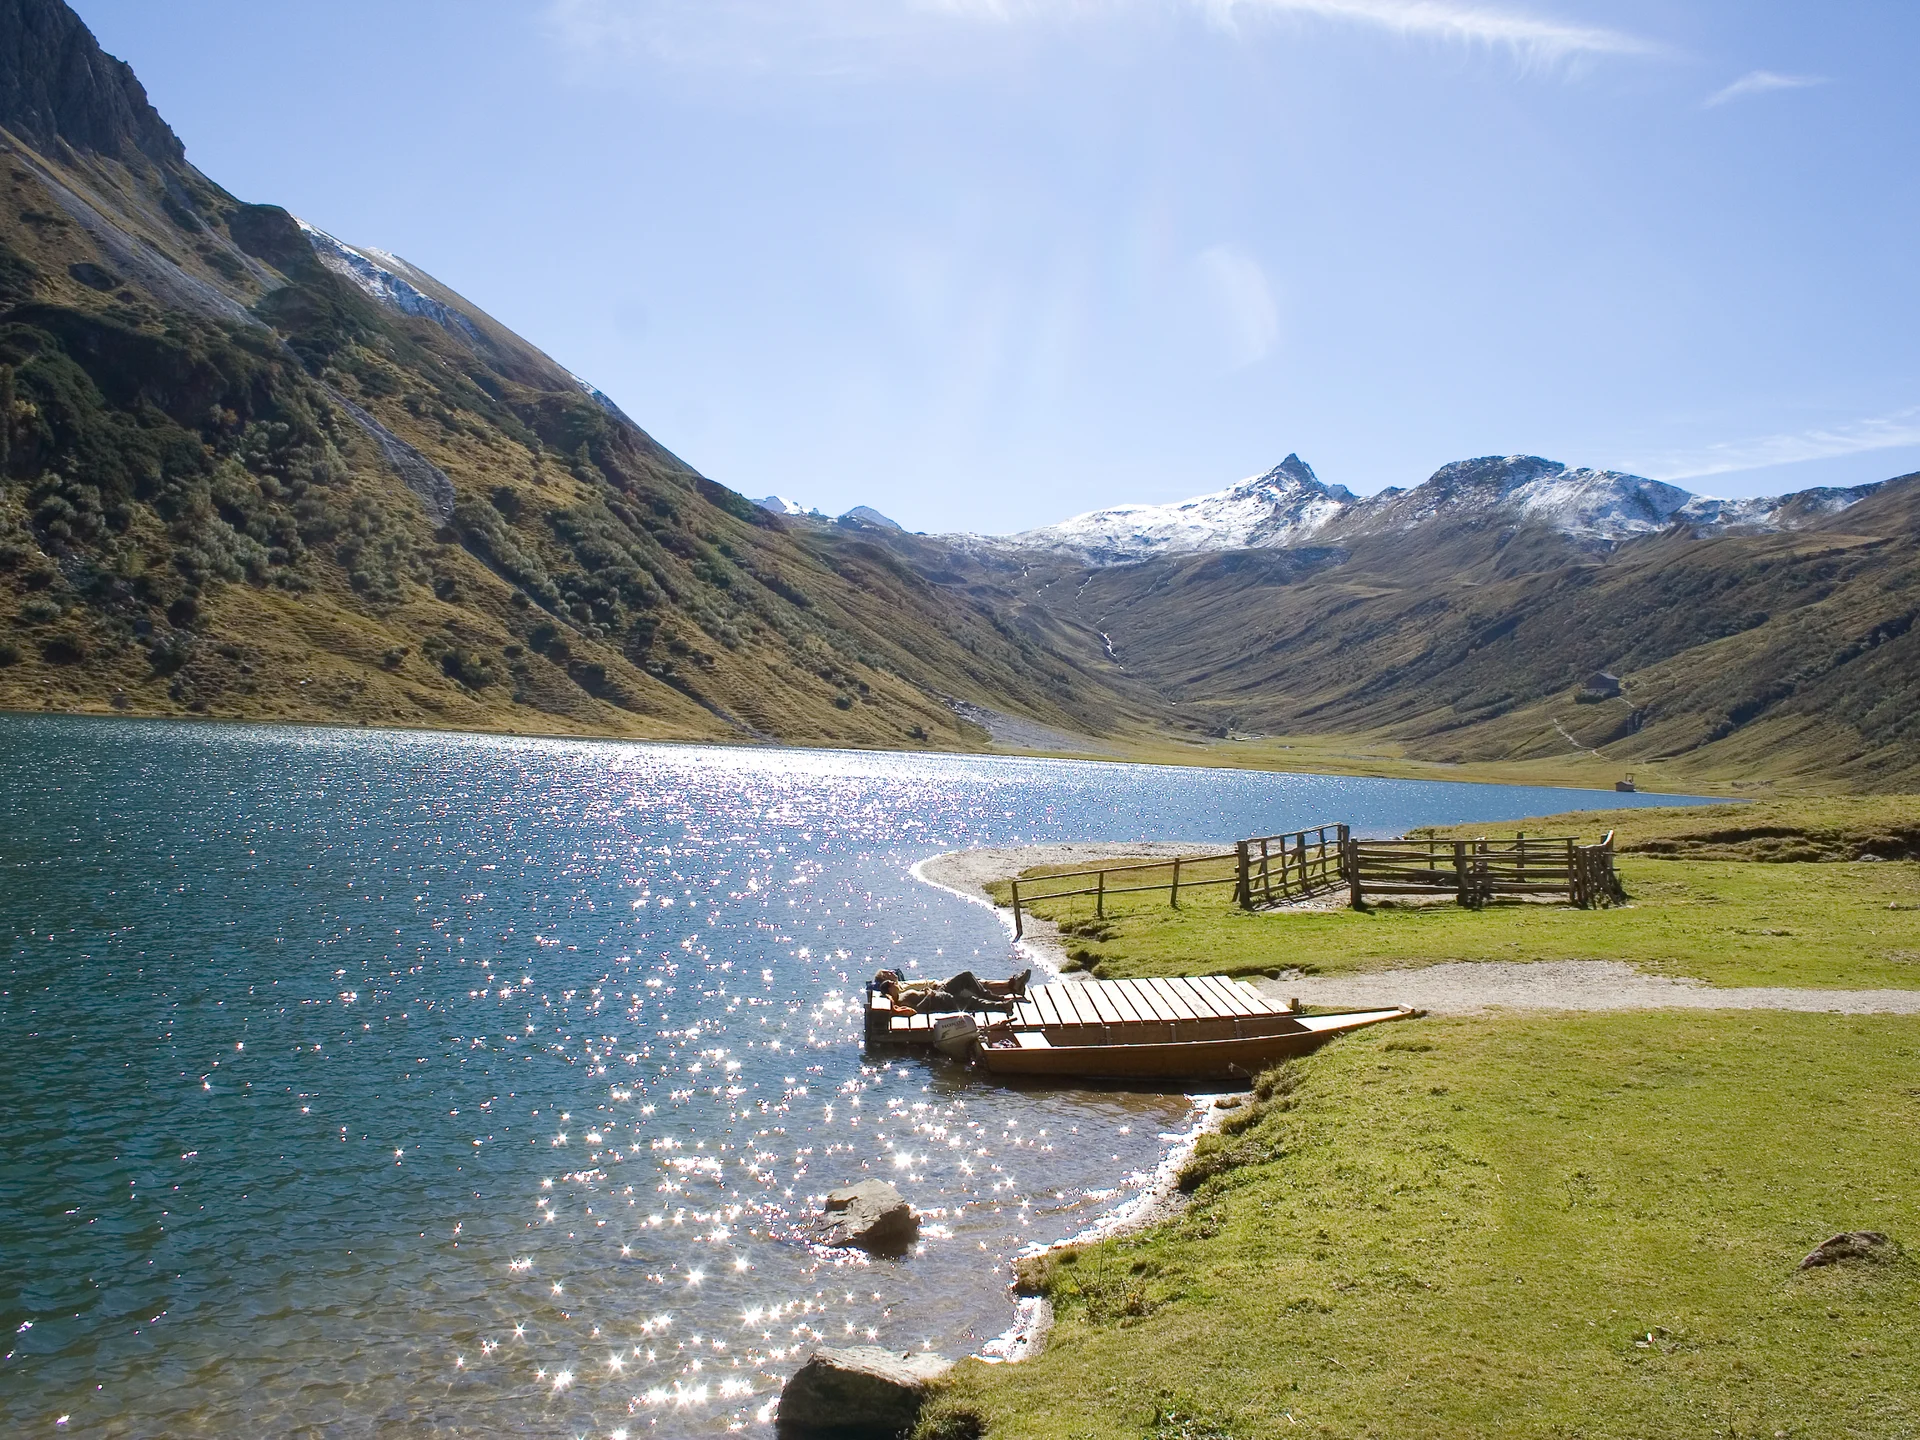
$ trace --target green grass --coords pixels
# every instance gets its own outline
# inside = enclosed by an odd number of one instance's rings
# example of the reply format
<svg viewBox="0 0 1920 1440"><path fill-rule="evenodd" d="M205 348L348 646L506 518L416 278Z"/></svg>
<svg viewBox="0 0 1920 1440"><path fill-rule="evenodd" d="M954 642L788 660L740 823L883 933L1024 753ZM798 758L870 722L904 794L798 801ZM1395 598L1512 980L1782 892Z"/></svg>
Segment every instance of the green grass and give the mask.
<svg viewBox="0 0 1920 1440"><path fill-rule="evenodd" d="M1103 1440L1107 1437L1452 1436L1918 1436L1920 1425L1920 1264L1907 1255L1802 1272L1798 1260L1832 1232L1869 1228L1920 1244L1920 1028L1911 1019L1773 1013L1420 1020L1348 1037L1289 1070L1271 1098L1238 1113L1244 1129L1211 1142L1196 1171L1236 1162L1199 1184L1192 1207L1173 1224L1090 1247L1041 1269L1059 1321L1044 1354L1021 1365L965 1365L922 1423L923 1438L989 1433L996 1440Z"/></svg>
<svg viewBox="0 0 1920 1440"><path fill-rule="evenodd" d="M1853 861L1866 853L1886 859L1920 857L1920 795L1871 795L1765 801L1750 804L1576 812L1521 822L1533 834L1575 836L1591 841L1612 830L1619 850L1690 858L1767 861ZM1424 827L1411 833L1418 837L1471 838L1485 826Z"/></svg>
<svg viewBox="0 0 1920 1440"><path fill-rule="evenodd" d="M1184 893L1180 911L1168 908L1165 892L1112 899L1101 922L1090 898L1035 902L1032 913L1063 922L1070 956L1104 978L1215 973L1244 975L1293 969L1319 974L1340 974L1453 961L1621 960L1654 974L1697 978L1714 985L1920 989L1920 863L1832 864L1673 860L1629 855L1618 866L1632 901L1624 907L1589 911L1530 904L1496 905L1478 913L1450 905L1315 912L1240 912L1227 885ZM994 893L1005 904L1005 885Z"/></svg>

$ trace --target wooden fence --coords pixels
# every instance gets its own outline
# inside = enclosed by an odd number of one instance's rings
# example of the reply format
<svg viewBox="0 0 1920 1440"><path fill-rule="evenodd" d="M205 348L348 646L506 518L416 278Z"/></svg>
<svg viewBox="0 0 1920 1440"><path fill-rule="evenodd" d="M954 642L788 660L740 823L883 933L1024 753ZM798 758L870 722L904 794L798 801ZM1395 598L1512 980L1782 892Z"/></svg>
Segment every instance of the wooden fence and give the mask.
<svg viewBox="0 0 1920 1440"><path fill-rule="evenodd" d="M1613 865L1613 837L1611 831L1598 845L1582 846L1569 837L1444 840L1348 840L1343 852L1343 869L1352 906L1362 908L1368 896L1452 894L1463 907L1480 908L1496 896L1563 895L1578 908L1592 908L1624 898Z"/></svg>
<svg viewBox="0 0 1920 1440"><path fill-rule="evenodd" d="M1178 909L1182 891L1231 884L1234 904L1250 912L1345 889L1352 907L1363 908L1368 896L1449 894L1465 907L1480 908L1496 896L1563 895L1579 909L1617 903L1625 898L1614 868L1613 832L1597 844L1582 846L1570 837L1513 837L1466 840L1355 840L1346 824L1324 826L1239 841L1232 852L1185 856L1012 879L1011 898L1016 938L1023 938L1025 909L1036 901L1092 896L1097 916L1104 918L1108 896L1166 892L1169 904Z"/></svg>
<svg viewBox="0 0 1920 1440"><path fill-rule="evenodd" d="M1346 883L1344 857L1351 842L1349 826L1339 824L1239 841L1236 848L1237 876L1236 902L1245 910L1268 908L1339 889Z"/></svg>
<svg viewBox="0 0 1920 1440"><path fill-rule="evenodd" d="M1349 827L1327 824L1306 830L1240 841L1232 851L1077 870L1012 880L1011 887L1016 939L1023 936L1025 907L1035 901L1094 896L1096 915L1104 918L1108 896L1165 892L1170 905L1178 909L1182 891L1224 885L1234 885L1234 903L1250 910L1340 888L1345 883L1339 860Z"/></svg>
<svg viewBox="0 0 1920 1440"><path fill-rule="evenodd" d="M1178 909L1181 891L1240 882L1238 871L1232 867L1237 852L1222 852L1072 871L1011 880L1012 902L1016 939L1024 934L1024 906L1034 901L1086 896L1095 896L1096 914L1104 919L1106 900L1110 896L1166 891L1170 905ZM1161 872L1162 878L1150 879L1152 872Z"/></svg>

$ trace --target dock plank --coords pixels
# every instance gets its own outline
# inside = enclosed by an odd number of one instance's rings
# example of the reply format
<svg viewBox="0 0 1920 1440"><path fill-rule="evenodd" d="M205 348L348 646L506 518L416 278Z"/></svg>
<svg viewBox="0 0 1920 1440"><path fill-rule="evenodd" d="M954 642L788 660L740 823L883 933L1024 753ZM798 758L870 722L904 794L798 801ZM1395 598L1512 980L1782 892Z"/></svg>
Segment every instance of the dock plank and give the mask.
<svg viewBox="0 0 1920 1440"><path fill-rule="evenodd" d="M1257 1013L1236 991L1232 983L1222 976L1195 977L1194 984L1212 998L1222 1013L1242 1018Z"/></svg>
<svg viewBox="0 0 1920 1440"><path fill-rule="evenodd" d="M1173 1001L1173 994L1163 979L1142 979L1139 986L1150 995L1154 996L1154 1013L1169 1024L1188 1019L1186 1009Z"/></svg>
<svg viewBox="0 0 1920 1440"><path fill-rule="evenodd" d="M1185 1005L1195 1021L1214 1018L1216 1008L1208 998L1199 993L1188 977L1169 977L1166 983L1173 989L1176 1003Z"/></svg>
<svg viewBox="0 0 1920 1440"><path fill-rule="evenodd" d="M1131 992L1124 982L1108 981L1102 983L1106 994L1123 1018L1123 1023L1136 1024L1149 1017L1143 1016L1135 1003Z"/></svg>
<svg viewBox="0 0 1920 1440"><path fill-rule="evenodd" d="M1160 1016L1154 1013L1154 1003L1148 994L1140 988L1140 982L1135 979L1110 979L1108 983L1117 999L1126 1008L1133 1010L1133 1022L1160 1020Z"/></svg>
<svg viewBox="0 0 1920 1440"><path fill-rule="evenodd" d="M1071 1015L1073 1023L1097 1027L1101 1022L1099 1015L1088 996L1084 985L1071 984L1060 987L1063 1013Z"/></svg>
<svg viewBox="0 0 1920 1440"><path fill-rule="evenodd" d="M1068 1023L1061 1015L1055 991L1060 987L1048 986L1029 992L1038 1005L1044 1025L1053 1026Z"/></svg>
<svg viewBox="0 0 1920 1440"><path fill-rule="evenodd" d="M1250 982L1242 980L1235 982L1236 986L1250 1003L1257 1007L1258 1013L1265 1014L1288 1013L1282 1005L1272 999Z"/></svg>
<svg viewBox="0 0 1920 1440"><path fill-rule="evenodd" d="M1103 981L1094 981L1079 987L1083 992L1083 999L1092 1003L1099 1015L1102 1022L1108 1024L1125 1024L1125 1018L1114 999L1107 991L1107 984Z"/></svg>
<svg viewBox="0 0 1920 1440"><path fill-rule="evenodd" d="M1242 1010L1237 1001L1231 1001L1220 993L1214 982L1214 977L1202 976L1198 977L1186 977L1186 983L1191 994L1207 1005L1209 1014L1215 1016L1239 1016Z"/></svg>
<svg viewBox="0 0 1920 1440"><path fill-rule="evenodd" d="M1162 1022L1172 1022L1180 1018L1166 998L1162 995L1154 982L1146 979L1140 979L1127 982L1135 988L1135 993L1142 996L1149 1007L1154 1018Z"/></svg>
<svg viewBox="0 0 1920 1440"><path fill-rule="evenodd" d="M1222 1003L1204 982L1202 977L1181 977L1174 982L1180 986L1188 1004L1194 1008L1197 1019L1232 1018L1234 1012L1223 1008Z"/></svg>
<svg viewBox="0 0 1920 1440"><path fill-rule="evenodd" d="M1169 980L1157 978L1146 982L1151 985L1160 999L1169 1019L1184 1021L1195 1019L1191 1008L1186 1002L1180 990Z"/></svg>

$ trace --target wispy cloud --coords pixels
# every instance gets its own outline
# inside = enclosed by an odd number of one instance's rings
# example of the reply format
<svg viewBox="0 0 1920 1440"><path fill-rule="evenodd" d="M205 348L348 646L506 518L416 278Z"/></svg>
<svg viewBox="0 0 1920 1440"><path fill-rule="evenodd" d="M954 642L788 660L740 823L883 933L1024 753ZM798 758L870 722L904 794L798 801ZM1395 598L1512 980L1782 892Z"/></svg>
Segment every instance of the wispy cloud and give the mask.
<svg viewBox="0 0 1920 1440"><path fill-rule="evenodd" d="M1234 245L1218 244L1203 250L1194 260L1194 272L1202 302L1229 368L1238 369L1260 362L1273 352L1280 339L1279 310L1265 271L1257 259Z"/></svg>
<svg viewBox="0 0 1920 1440"><path fill-rule="evenodd" d="M1664 48L1656 43L1616 30L1555 19L1519 10L1446 0L1193 0L1227 22L1244 13L1291 14L1357 24L1408 36L1505 49L1528 59L1553 61L1579 56L1656 54Z"/></svg>
<svg viewBox="0 0 1920 1440"><path fill-rule="evenodd" d="M1631 468L1652 477L1675 481L1909 446L1920 446L1920 405L1886 415L1790 433L1716 444L1651 458Z"/></svg>
<svg viewBox="0 0 1920 1440"><path fill-rule="evenodd" d="M1527 62L1556 62L1580 57L1656 55L1661 45L1624 32L1507 7L1460 0L548 0L546 14L550 30L567 48L585 55L638 50L672 62L723 62L758 68L793 60L810 69L833 51L849 53L952 35L957 29L989 34L1024 27L1103 22L1133 16L1197 14L1224 30L1244 34L1249 21L1290 17L1356 26L1408 38L1501 50Z"/></svg>
<svg viewBox="0 0 1920 1440"><path fill-rule="evenodd" d="M1775 91L1805 88L1829 83L1829 77L1814 75L1792 75L1763 70L1754 70L1706 98L1702 103L1702 108L1713 108L1741 98Z"/></svg>

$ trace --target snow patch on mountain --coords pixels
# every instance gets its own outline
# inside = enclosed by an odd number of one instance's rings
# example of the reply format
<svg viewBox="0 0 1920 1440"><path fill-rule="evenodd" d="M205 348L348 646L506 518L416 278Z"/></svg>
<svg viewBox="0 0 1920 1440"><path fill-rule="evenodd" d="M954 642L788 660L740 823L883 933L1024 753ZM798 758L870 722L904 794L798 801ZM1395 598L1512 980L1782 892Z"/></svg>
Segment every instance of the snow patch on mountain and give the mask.
<svg viewBox="0 0 1920 1440"><path fill-rule="evenodd" d="M1298 456L1290 454L1278 467L1218 492L1170 505L1124 505L1085 513L1052 526L994 539L995 545L1076 555L1092 565L1126 563L1163 555L1234 549L1277 547L1300 542L1323 528L1355 500L1345 487L1324 485Z"/></svg>
<svg viewBox="0 0 1920 1440"><path fill-rule="evenodd" d="M1586 468L1570 469L1561 463L1532 455L1478 457L1444 465L1420 486L1408 491L1388 490L1356 503L1342 528L1357 533L1412 530L1442 520L1481 520L1511 524L1535 522L1578 540L1611 543L1666 528L1675 513L1693 498L1690 492L1665 483L1618 472Z"/></svg>
<svg viewBox="0 0 1920 1440"><path fill-rule="evenodd" d="M874 528L904 533L904 527L890 518L868 506L857 506L837 517L831 517L816 508L807 508L799 502L777 495L771 495L752 502L761 508L775 514L825 524L833 523L850 528Z"/></svg>
<svg viewBox="0 0 1920 1440"><path fill-rule="evenodd" d="M586 379L570 371L566 371L568 378L607 414L625 425L637 430L640 428L612 399Z"/></svg>
<svg viewBox="0 0 1920 1440"><path fill-rule="evenodd" d="M320 262L383 306L432 321L474 343L486 344L478 327L461 311L430 296L413 279L430 282L430 278L397 255L376 248L350 246L328 233L295 217ZM589 381L570 371L564 371L569 380L611 417L637 431L638 425L608 396Z"/></svg>
<svg viewBox="0 0 1920 1440"><path fill-rule="evenodd" d="M1783 496L1731 500L1694 496L1678 513L1677 518L1701 529L1748 533L1761 533L1792 528L1839 513L1880 490L1885 482L1875 482L1855 487L1819 487Z"/></svg>
<svg viewBox="0 0 1920 1440"><path fill-rule="evenodd" d="M321 264L343 277L378 303L407 314L426 318L479 344L482 334L464 314L423 292L401 272L419 273L398 257L382 251L352 247L316 227L295 217Z"/></svg>
<svg viewBox="0 0 1920 1440"><path fill-rule="evenodd" d="M806 516L809 512L806 507L791 499L777 495L771 495L752 502L761 508L776 514L795 517Z"/></svg>

